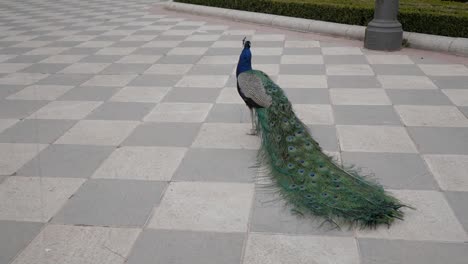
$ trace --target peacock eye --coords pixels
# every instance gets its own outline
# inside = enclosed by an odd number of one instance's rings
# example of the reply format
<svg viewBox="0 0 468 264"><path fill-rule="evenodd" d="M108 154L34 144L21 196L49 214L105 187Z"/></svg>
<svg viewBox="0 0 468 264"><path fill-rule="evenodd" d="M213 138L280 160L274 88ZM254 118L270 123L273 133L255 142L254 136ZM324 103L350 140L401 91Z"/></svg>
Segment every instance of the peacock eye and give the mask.
<svg viewBox="0 0 468 264"><path fill-rule="evenodd" d="M304 169L299 169L298 172L300 174L304 174L305 170L304 172Z"/></svg>
<svg viewBox="0 0 468 264"><path fill-rule="evenodd" d="M315 177L316 176L315 173L312 172L308 175L311 177Z"/></svg>

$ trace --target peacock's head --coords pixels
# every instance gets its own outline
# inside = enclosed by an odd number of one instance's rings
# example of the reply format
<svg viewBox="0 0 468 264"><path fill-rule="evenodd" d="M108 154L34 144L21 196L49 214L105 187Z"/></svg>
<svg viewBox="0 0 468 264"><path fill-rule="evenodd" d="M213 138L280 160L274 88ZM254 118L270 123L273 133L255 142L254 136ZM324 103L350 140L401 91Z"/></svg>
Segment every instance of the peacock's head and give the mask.
<svg viewBox="0 0 468 264"><path fill-rule="evenodd" d="M247 42L245 37L243 40L243 49L240 55L239 60L237 67L236 74L237 76L241 73L252 69L251 63L252 55L250 50L251 42L247 40Z"/></svg>

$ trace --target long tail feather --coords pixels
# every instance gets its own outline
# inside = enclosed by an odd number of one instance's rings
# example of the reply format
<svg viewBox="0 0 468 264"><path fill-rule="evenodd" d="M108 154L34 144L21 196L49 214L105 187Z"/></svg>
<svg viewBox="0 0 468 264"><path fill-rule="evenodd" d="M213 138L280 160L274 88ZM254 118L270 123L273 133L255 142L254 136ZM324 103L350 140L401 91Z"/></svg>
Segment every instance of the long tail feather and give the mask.
<svg viewBox="0 0 468 264"><path fill-rule="evenodd" d="M377 183L361 175L355 171L346 169L334 162L332 158L324 154L318 143L313 139L307 128L298 118L295 114L291 104L281 88L266 75L258 70L268 94L272 97L272 103L270 107L257 109L257 120L262 142L261 149L259 153L259 160L273 180L280 193L288 203L292 204L295 211L301 214L311 214L322 217L327 221L333 223L342 223L357 224L363 227L375 227L382 224L389 225L396 219L403 219L401 208L406 206L390 195Z"/></svg>

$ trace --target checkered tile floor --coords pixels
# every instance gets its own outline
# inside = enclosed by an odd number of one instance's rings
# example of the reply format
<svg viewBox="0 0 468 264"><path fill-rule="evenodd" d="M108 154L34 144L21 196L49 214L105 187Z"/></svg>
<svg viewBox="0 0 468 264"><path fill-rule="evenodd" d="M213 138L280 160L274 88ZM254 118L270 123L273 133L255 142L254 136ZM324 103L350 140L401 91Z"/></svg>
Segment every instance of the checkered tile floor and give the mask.
<svg viewBox="0 0 468 264"><path fill-rule="evenodd" d="M153 12L150 8L156 1L134 0L41 0L15 1L1 0L0 6L0 176L0 263L97 263L101 264L198 263L250 264L261 263L466 263L468 252L468 70L466 64L401 53L378 53L343 44L316 40L307 33L300 37L279 29L274 33L253 29L252 25L229 22L215 23L201 17L194 19L185 14ZM270 191L256 187L254 165L259 138L249 136L249 114L236 92L233 73L244 35L252 39L255 68L265 70L286 90L300 116L326 151L346 164L355 164L372 173L399 198L417 208L390 229L382 228L375 231L349 230L337 231L318 226L321 222L294 217Z"/></svg>

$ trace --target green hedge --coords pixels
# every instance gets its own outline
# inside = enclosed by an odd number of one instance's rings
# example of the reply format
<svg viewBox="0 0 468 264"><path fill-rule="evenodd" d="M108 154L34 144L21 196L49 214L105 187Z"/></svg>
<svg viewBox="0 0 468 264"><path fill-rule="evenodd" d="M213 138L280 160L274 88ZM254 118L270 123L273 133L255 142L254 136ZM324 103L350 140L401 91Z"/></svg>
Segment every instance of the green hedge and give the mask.
<svg viewBox="0 0 468 264"><path fill-rule="evenodd" d="M366 26L373 18L374 2L369 0L260 0L174 0L177 2L187 3L264 13L303 18L348 24L361 25ZM405 31L457 37L463 37L468 38L468 4L456 2L443 2L439 0L406 0L400 1L400 10L398 18L402 24Z"/></svg>

